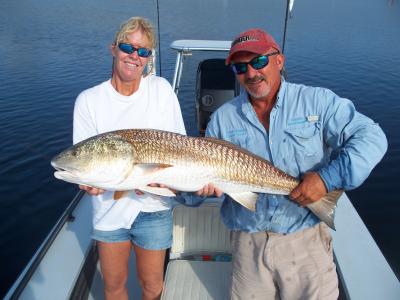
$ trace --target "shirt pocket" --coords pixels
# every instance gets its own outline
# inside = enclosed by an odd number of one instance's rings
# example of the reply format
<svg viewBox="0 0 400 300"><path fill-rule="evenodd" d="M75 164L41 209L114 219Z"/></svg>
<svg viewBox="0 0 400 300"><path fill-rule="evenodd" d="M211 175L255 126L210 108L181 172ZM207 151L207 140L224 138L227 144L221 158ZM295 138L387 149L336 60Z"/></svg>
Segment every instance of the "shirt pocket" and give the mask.
<svg viewBox="0 0 400 300"><path fill-rule="evenodd" d="M299 171L302 173L311 169L318 163L320 162L323 156L323 145L320 132L320 122L314 122L312 123L308 122L302 125L290 126L284 130L286 134L285 141L287 144L289 149L289 153L291 152L295 158L298 166Z"/></svg>
<svg viewBox="0 0 400 300"><path fill-rule="evenodd" d="M243 128L239 128L241 129L237 129L228 131L226 135L222 137L223 139L228 141L234 144L239 146L239 147L247 149L248 148L248 144L249 138L247 130Z"/></svg>

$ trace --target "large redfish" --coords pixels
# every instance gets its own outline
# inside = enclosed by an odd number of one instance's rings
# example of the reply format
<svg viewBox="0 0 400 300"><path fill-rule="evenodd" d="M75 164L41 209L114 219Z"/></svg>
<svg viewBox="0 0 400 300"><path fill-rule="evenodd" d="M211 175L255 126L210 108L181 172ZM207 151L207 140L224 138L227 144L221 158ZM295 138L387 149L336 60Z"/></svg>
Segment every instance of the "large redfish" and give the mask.
<svg viewBox="0 0 400 300"><path fill-rule="evenodd" d="M136 189L163 196L176 196L173 192L166 188L147 186L151 183L158 183L175 190L190 192L199 190L206 184L211 183L235 200L247 208L254 211L256 207L257 193L265 193L287 195L299 184L299 180L274 167L270 162L235 145L216 138L191 137L164 131L144 129L128 129L104 133L85 140L67 149L55 157L51 163L56 170L55 177L68 182L96 187L113 191L130 191ZM343 191L333 191L318 201L307 206L310 210L330 227L334 229L334 213L337 201Z"/></svg>

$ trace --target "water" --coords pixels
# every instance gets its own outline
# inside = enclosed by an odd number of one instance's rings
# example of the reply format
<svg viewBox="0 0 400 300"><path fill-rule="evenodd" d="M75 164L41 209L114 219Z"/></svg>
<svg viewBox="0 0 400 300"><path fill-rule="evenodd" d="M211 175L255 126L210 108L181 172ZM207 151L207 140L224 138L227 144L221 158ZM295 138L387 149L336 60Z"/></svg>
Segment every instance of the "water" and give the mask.
<svg viewBox="0 0 400 300"><path fill-rule="evenodd" d="M71 1L49 0L16 0L0 2L0 195L0 296L4 294L40 244L77 191L74 186L54 179L49 162L50 158L71 143L72 117L73 104L79 92L103 81L110 76L111 60L109 45L119 24L133 15L142 15L157 23L156 1L118 1L118 5L105 0ZM389 139L389 151L363 186L348 194L398 277L400 273L399 242L397 238L400 222L397 217L400 207L396 194L400 175L398 170L400 155L399 113L400 67L400 15L399 2L390 8L385 1L363 0L348 1L344 0L304 0L295 2L293 16L289 21L285 50L289 81L330 88L338 94L352 99L359 110L381 124ZM168 47L175 39L215 39L230 40L237 33L250 27L266 28L281 43L283 35L285 1L277 0L245 2L241 1L193 1L163 0L160 4L162 75L171 81L175 59L174 53ZM184 71L188 78L183 84L179 96L188 132L195 134L193 99L194 95L190 89L194 82L194 72L198 59L190 58L188 66Z"/></svg>

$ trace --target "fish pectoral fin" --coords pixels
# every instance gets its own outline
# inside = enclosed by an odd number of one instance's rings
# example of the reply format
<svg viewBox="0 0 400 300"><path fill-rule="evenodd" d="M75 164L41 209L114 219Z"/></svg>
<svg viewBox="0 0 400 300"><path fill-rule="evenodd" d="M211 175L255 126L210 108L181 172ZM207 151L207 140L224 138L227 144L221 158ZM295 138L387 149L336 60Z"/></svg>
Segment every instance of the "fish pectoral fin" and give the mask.
<svg viewBox="0 0 400 300"><path fill-rule="evenodd" d="M258 196L258 194L251 192L242 192L238 193L227 193L230 197L248 209L254 212L256 209L256 203Z"/></svg>
<svg viewBox="0 0 400 300"><path fill-rule="evenodd" d="M319 200L315 202L308 205L307 206L319 219L328 225L331 229L335 230L334 218L335 216L335 208L336 210L338 200L344 191L342 190L335 190L330 192L323 197Z"/></svg>
<svg viewBox="0 0 400 300"><path fill-rule="evenodd" d="M144 191L149 193L158 195L168 197L174 197L177 195L169 189L167 188L157 187L146 186L138 188L139 190Z"/></svg>
<svg viewBox="0 0 400 300"><path fill-rule="evenodd" d="M130 192L128 191L115 191L113 195L113 199L116 200L118 200L125 196Z"/></svg>
<svg viewBox="0 0 400 300"><path fill-rule="evenodd" d="M145 164L147 163L143 163L141 164L135 164L134 167L135 169L139 169L142 175L148 175L155 172L166 169L167 168L173 167L173 165L167 164L161 164L153 163Z"/></svg>

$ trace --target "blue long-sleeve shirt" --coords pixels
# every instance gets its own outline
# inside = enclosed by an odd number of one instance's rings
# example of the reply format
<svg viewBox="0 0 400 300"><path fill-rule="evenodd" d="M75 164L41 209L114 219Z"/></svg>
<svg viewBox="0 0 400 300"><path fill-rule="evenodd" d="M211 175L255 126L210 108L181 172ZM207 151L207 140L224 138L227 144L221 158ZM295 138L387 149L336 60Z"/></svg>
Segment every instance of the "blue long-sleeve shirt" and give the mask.
<svg viewBox="0 0 400 300"><path fill-rule="evenodd" d="M282 81L276 103L271 111L269 132L262 126L245 92L222 106L213 114L205 135L223 139L238 145L272 162L274 166L299 179L306 171L318 171L328 190L341 189L349 190L357 187L366 179L376 164L380 161L387 149L387 140L381 128L369 118L356 111L352 101L338 96L328 89L305 86ZM260 194L257 203L256 212L249 211L226 195L220 211L224 223L229 229L251 232L270 230L275 232L288 233L304 229L314 225L320 221L309 209L300 207L286 196ZM199 197L189 196L184 198L187 204L200 203Z"/></svg>

